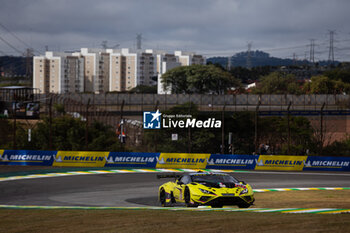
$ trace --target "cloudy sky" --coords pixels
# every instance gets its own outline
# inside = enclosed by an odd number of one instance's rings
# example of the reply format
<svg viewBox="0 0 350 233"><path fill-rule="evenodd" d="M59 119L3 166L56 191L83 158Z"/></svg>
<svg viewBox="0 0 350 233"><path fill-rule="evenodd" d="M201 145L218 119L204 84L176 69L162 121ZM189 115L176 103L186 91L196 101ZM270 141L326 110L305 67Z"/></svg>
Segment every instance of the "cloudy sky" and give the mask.
<svg viewBox="0 0 350 233"><path fill-rule="evenodd" d="M111 47L118 44L122 47L136 48L136 34L142 34L142 48L162 49L167 51L178 50L193 51L208 57L219 55L227 56L239 52L247 50L247 43L252 42L252 50L263 50L274 56L289 58L293 57L294 52L299 59L309 58L310 45L310 39L315 39L315 60L328 59L330 34L328 30L334 30L334 49L335 59L350 61L350 0L344 0L29 0L0 0L0 56L5 54L17 55L29 46L35 48L35 54L42 53L47 45L50 50L59 51L74 50L83 47L101 47L101 41L108 41L107 45Z"/></svg>

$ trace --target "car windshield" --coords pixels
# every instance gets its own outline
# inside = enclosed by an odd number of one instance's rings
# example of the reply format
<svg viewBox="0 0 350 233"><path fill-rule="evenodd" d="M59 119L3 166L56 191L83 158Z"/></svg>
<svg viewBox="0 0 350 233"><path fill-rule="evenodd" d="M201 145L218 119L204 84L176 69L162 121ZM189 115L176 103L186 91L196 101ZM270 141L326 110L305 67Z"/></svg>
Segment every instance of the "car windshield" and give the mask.
<svg viewBox="0 0 350 233"><path fill-rule="evenodd" d="M203 182L214 183L238 183L238 180L229 175L223 174L197 174L191 176L193 182L197 182L199 183Z"/></svg>

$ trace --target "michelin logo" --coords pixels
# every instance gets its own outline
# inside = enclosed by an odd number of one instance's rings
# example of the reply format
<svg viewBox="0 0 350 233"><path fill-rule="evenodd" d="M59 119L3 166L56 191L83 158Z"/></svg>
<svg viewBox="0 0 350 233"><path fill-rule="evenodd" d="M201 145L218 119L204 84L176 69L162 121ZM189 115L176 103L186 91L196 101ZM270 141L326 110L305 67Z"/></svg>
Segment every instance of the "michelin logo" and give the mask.
<svg viewBox="0 0 350 233"><path fill-rule="evenodd" d="M259 166L264 166L263 160L254 159L256 160L256 165Z"/></svg>
<svg viewBox="0 0 350 233"><path fill-rule="evenodd" d="M348 161L340 161L322 160L316 160L311 162L310 160L306 162L304 162L304 166L307 167L348 167L350 166L350 162Z"/></svg>
<svg viewBox="0 0 350 233"><path fill-rule="evenodd" d="M312 161L306 161L308 162L304 161L304 167L312 167L311 162Z"/></svg>
<svg viewBox="0 0 350 233"><path fill-rule="evenodd" d="M3 156L0 155L0 160L4 162L10 161L9 160L6 154Z"/></svg>
<svg viewBox="0 0 350 233"><path fill-rule="evenodd" d="M264 164L263 160L257 160L256 158L256 165L259 166L297 166L304 165L305 163L305 161L291 160L275 160L273 159L267 160L266 159Z"/></svg>
<svg viewBox="0 0 350 233"><path fill-rule="evenodd" d="M165 163L164 158L158 159L160 158L156 157L158 165L159 164L166 164L166 161Z"/></svg>
<svg viewBox="0 0 350 233"><path fill-rule="evenodd" d="M55 162L62 162L62 160L61 156L58 156L57 160L55 155L53 155L53 158Z"/></svg>
<svg viewBox="0 0 350 233"><path fill-rule="evenodd" d="M106 162L107 164L120 163L133 163L137 164L138 163L144 164L145 163L153 163L155 159L154 157L150 157L128 156L118 156L114 158L112 156L106 157L108 156L105 156Z"/></svg>
<svg viewBox="0 0 350 233"><path fill-rule="evenodd" d="M245 159L241 158L235 159L215 159L215 162L213 158L211 159L207 159L207 164L210 165L250 165L254 164L255 160L253 159Z"/></svg>
<svg viewBox="0 0 350 233"><path fill-rule="evenodd" d="M5 154L5 155L0 156L0 160L4 162L13 161L50 161L52 157L50 156L52 155L40 155L16 154L9 155Z"/></svg>
<svg viewBox="0 0 350 233"><path fill-rule="evenodd" d="M160 119L161 114L158 109L156 112L144 112L143 115L143 123L144 129L160 129L161 127L161 117Z"/></svg>

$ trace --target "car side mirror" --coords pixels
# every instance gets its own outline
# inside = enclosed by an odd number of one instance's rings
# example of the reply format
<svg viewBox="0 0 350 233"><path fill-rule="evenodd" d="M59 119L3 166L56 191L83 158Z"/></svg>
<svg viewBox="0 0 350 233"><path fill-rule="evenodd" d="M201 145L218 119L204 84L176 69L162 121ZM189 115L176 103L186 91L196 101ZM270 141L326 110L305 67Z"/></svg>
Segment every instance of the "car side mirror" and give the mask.
<svg viewBox="0 0 350 233"><path fill-rule="evenodd" d="M180 181L177 181L178 186L179 185L182 185L184 183Z"/></svg>

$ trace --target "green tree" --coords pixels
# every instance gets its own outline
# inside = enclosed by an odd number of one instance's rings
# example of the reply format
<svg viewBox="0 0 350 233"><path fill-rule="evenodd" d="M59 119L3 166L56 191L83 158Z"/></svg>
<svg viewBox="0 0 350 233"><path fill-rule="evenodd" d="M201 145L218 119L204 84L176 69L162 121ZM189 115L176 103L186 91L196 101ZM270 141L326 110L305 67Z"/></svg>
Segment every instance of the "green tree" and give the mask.
<svg viewBox="0 0 350 233"><path fill-rule="evenodd" d="M324 75L328 77L333 80L336 80L341 81L345 83L350 83L350 67L347 67L343 68L338 68L334 69L324 72Z"/></svg>
<svg viewBox="0 0 350 233"><path fill-rule="evenodd" d="M350 154L350 137L349 135L342 141L336 141L331 144L327 146L322 149L322 155L333 156L349 156Z"/></svg>
<svg viewBox="0 0 350 233"><path fill-rule="evenodd" d="M232 132L233 136L232 138L234 153L239 154L250 154L255 151L255 146L254 142L255 136L255 112L237 112L232 114L229 119L225 118L225 136Z"/></svg>
<svg viewBox="0 0 350 233"><path fill-rule="evenodd" d="M85 133L85 129L86 125L85 122L67 115L55 118L54 118L51 125L52 141L52 145L50 149L49 142L49 128L50 126L48 117L38 123L32 131L32 139L29 143L27 139L28 138L27 131L20 127L17 132L18 148L24 149L43 150L85 150L87 149L91 151L117 151L124 150L116 135L109 127L98 122L93 122L88 128L88 148L86 148Z"/></svg>
<svg viewBox="0 0 350 233"><path fill-rule="evenodd" d="M311 81L304 84L303 88L306 93L315 94L337 94L350 93L350 85L349 83L345 83L340 80L333 80L326 76L320 75L322 76L312 76Z"/></svg>
<svg viewBox="0 0 350 233"><path fill-rule="evenodd" d="M276 154L288 154L288 142L289 138L288 127L288 119L285 115L285 117L269 117L259 118L259 124L258 128L259 132L259 142L270 146L270 152ZM305 154L306 149L312 150L316 150L315 143L314 131L308 119L304 117L296 117L290 116L290 120L289 125L290 129L289 154Z"/></svg>
<svg viewBox="0 0 350 233"><path fill-rule="evenodd" d="M297 81L294 75L281 73L279 72L274 72L262 77L256 88L253 88L252 92L255 94L302 94L302 91L300 86L297 82Z"/></svg>
<svg viewBox="0 0 350 233"><path fill-rule="evenodd" d="M0 119L0 148L3 149L7 149L11 148L12 144L12 139L13 127L10 121L6 119Z"/></svg>
<svg viewBox="0 0 350 233"><path fill-rule="evenodd" d="M190 66L183 66L172 69L165 73L162 77L162 82L165 88L166 87L170 86L173 93L187 93L185 94L196 93L200 94L211 93L222 94L230 88L233 87L240 87L240 81L232 76L231 74L213 65L192 65Z"/></svg>
<svg viewBox="0 0 350 233"><path fill-rule="evenodd" d="M261 76L265 76L271 73L272 67L268 66L261 66L253 67L250 69L244 67L238 66L236 67L232 67L230 71L231 75L240 80L241 82L246 83L253 80L258 80Z"/></svg>

